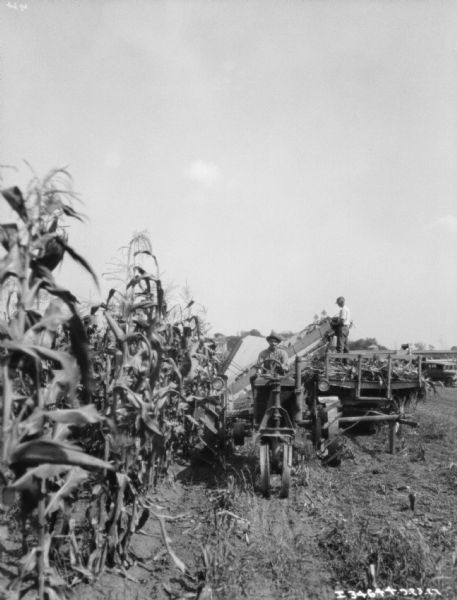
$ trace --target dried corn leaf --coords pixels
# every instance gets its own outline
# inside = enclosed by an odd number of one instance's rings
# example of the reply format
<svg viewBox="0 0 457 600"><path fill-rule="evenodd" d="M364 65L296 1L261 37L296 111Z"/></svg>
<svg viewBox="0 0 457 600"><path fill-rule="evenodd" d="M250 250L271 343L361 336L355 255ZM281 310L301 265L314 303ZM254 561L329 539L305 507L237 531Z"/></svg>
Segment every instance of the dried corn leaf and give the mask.
<svg viewBox="0 0 457 600"><path fill-rule="evenodd" d="M187 568L184 562L180 559L177 556L171 547L171 541L166 531L165 525L165 521L164 517L159 515L155 515L159 522L163 540L167 551L169 555L173 561L176 567L183 573L187 573Z"/></svg>

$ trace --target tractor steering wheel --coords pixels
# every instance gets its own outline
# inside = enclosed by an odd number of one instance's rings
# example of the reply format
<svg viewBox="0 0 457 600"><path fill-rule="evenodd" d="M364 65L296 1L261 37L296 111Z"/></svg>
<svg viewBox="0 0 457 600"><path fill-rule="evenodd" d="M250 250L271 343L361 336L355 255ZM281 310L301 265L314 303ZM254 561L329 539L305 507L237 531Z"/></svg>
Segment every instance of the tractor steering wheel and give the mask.
<svg viewBox="0 0 457 600"><path fill-rule="evenodd" d="M255 366L260 370L269 371L269 374L273 376L283 374L285 370L284 365L278 360L274 358L268 358L263 360ZM265 366L265 363L269 363L269 367L268 370ZM278 369L279 368L283 373L279 372Z"/></svg>

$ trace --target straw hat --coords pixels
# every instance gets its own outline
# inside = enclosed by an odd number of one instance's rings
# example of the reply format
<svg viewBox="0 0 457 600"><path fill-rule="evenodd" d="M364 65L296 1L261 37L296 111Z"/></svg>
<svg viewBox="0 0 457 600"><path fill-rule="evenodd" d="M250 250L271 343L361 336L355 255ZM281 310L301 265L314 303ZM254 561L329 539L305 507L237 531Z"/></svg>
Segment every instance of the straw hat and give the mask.
<svg viewBox="0 0 457 600"><path fill-rule="evenodd" d="M269 341L272 339L277 340L279 344L282 340L282 339L273 329L270 334L266 337L266 340Z"/></svg>

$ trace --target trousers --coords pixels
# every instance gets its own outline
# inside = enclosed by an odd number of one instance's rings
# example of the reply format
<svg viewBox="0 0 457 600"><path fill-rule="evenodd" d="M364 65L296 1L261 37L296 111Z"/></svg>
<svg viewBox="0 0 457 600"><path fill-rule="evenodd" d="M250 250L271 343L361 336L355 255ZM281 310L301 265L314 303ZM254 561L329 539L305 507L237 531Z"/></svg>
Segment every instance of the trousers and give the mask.
<svg viewBox="0 0 457 600"><path fill-rule="evenodd" d="M345 353L349 352L348 342L349 328L348 326L339 326L336 330L336 339L337 343L336 346L336 351L341 353Z"/></svg>

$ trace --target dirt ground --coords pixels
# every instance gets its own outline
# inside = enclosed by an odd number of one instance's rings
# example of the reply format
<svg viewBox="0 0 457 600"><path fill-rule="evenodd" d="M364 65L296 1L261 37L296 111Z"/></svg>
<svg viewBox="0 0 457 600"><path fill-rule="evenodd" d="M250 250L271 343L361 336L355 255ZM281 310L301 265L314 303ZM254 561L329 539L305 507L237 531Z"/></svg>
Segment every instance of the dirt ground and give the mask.
<svg viewBox="0 0 457 600"><path fill-rule="evenodd" d="M387 428L381 427L376 433L344 436L344 455L340 468L324 467L314 455L308 442L298 438L292 487L289 499L280 500L276 489L269 500L259 495L256 449L253 445L229 458L225 465L177 465L167 481L162 483L150 499L153 513L166 516L165 528L173 558L165 548L159 519L152 516L141 532L135 535L132 547L136 564L125 573L108 572L92 585L81 584L74 590L75 598L83 600L136 600L192 598L226 600L245 598L256 600L323 600L367 597L370 589L380 598L433 597L455 600L457 594L457 390L442 389L437 395L417 406L415 417L419 424L417 429L405 427L397 438L397 455L388 454Z"/></svg>

